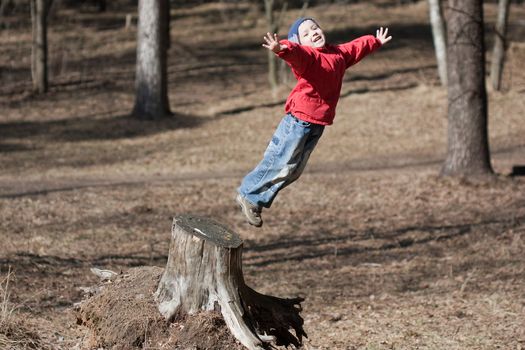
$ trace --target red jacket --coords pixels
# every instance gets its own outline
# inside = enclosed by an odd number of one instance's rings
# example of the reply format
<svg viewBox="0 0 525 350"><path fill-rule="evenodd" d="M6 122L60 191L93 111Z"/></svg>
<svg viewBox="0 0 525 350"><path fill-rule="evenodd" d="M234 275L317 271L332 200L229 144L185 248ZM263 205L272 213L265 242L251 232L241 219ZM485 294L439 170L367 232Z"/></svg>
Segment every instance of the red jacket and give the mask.
<svg viewBox="0 0 525 350"><path fill-rule="evenodd" d="M301 45L285 40L279 42L289 47L276 54L281 58L285 60L291 68L298 81L288 98L285 107L286 113L291 113L299 119L316 124L327 125L332 124L335 116L335 111L340 95L343 77L346 69L360 61L364 57L381 46L380 41L370 34L356 39L350 42L339 45L326 45L320 49Z"/></svg>

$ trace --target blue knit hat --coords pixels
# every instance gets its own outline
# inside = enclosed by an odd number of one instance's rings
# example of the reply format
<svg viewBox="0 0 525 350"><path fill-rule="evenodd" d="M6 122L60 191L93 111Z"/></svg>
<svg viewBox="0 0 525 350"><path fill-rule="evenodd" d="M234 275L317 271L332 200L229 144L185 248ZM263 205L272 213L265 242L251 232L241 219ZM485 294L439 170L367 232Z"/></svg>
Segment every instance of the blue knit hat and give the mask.
<svg viewBox="0 0 525 350"><path fill-rule="evenodd" d="M291 26L288 33L288 40L295 43L300 44L299 31L298 33L299 27L304 21L309 20L316 21L312 18L308 17L303 18L301 17L296 20Z"/></svg>

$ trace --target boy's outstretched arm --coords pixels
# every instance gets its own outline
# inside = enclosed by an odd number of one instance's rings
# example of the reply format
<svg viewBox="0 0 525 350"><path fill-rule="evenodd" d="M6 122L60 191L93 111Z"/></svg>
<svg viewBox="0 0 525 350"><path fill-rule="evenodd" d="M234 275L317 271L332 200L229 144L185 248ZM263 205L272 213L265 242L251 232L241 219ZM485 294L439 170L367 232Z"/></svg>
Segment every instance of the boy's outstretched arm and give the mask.
<svg viewBox="0 0 525 350"><path fill-rule="evenodd" d="M376 36L370 35L366 35L344 44L338 45L344 55L346 63L346 68L347 68L359 62L363 58L377 49L391 40L392 36L388 36L388 28L381 28L376 31Z"/></svg>

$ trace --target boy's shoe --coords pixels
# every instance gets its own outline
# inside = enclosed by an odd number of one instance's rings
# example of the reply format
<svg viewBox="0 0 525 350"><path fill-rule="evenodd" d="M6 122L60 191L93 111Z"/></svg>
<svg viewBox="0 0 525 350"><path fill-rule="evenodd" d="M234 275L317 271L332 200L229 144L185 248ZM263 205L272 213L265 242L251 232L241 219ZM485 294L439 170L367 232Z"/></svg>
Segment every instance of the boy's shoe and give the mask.
<svg viewBox="0 0 525 350"><path fill-rule="evenodd" d="M247 220L249 224L257 227L261 227L263 223L261 216L261 212L262 208L254 205L247 200L239 194L238 194L236 198L236 202L238 203L241 208L242 212Z"/></svg>

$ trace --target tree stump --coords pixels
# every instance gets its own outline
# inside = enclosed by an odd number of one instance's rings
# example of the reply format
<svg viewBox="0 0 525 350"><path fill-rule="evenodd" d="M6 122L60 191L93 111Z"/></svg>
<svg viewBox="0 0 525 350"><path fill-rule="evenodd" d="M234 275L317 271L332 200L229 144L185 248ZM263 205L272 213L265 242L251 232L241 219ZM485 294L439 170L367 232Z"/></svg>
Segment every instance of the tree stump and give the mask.
<svg viewBox="0 0 525 350"><path fill-rule="evenodd" d="M297 347L302 344L302 337L307 335L303 329L303 320L300 315L302 298L283 299L258 293L245 284L242 271L242 252L243 242L237 234L209 219L186 215L174 218L168 261L155 295L159 310L167 320L186 314L192 314L202 310L220 310L232 334L248 349L267 349L271 344L288 346L293 345Z"/></svg>

